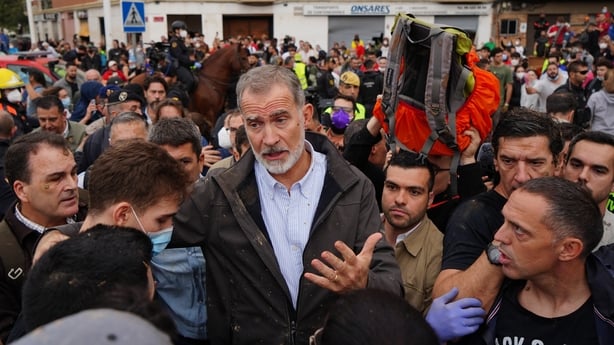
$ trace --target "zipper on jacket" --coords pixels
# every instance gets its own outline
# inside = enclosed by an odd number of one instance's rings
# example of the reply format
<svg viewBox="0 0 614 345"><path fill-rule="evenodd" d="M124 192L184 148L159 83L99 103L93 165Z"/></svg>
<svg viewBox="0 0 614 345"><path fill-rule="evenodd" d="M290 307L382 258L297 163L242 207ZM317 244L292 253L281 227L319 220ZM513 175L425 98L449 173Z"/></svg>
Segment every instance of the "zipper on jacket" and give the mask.
<svg viewBox="0 0 614 345"><path fill-rule="evenodd" d="M291 344L294 345L296 342L296 331L297 333L296 321L294 320L292 320L290 324L291 340Z"/></svg>

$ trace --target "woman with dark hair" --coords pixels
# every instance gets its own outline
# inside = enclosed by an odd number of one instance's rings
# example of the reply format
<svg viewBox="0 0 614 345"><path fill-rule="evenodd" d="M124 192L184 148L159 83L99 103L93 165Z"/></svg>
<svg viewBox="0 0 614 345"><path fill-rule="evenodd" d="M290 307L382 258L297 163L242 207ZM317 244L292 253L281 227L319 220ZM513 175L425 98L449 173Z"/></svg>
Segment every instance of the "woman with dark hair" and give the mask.
<svg viewBox="0 0 614 345"><path fill-rule="evenodd" d="M509 108L511 109L515 108L520 107L521 101L521 95L525 80L525 67L521 64L519 64L514 67L513 80L513 84L512 95L509 104Z"/></svg>

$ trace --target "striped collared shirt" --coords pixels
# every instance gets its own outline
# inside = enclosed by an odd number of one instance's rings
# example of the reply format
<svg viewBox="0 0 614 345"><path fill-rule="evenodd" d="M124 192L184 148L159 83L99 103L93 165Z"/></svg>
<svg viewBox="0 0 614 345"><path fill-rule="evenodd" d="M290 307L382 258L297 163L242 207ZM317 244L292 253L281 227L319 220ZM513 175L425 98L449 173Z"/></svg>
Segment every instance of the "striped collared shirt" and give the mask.
<svg viewBox="0 0 614 345"><path fill-rule="evenodd" d="M255 172L262 209L261 213L269 235L278 263L291 295L294 307L296 308L300 283L303 272L303 252L309 237L309 234L323 187L327 164L325 155L315 151L309 142L305 141L305 147L311 154L311 161L309 169L303 178L292 185L289 191L269 174L265 167L256 160L255 165Z"/></svg>
<svg viewBox="0 0 614 345"><path fill-rule="evenodd" d="M15 208L15 215L17 219L27 227L31 229L40 233L42 233L48 228L30 220L23 215L20 211L18 205L16 205ZM66 223L69 224L75 223L75 221L71 218L66 218Z"/></svg>

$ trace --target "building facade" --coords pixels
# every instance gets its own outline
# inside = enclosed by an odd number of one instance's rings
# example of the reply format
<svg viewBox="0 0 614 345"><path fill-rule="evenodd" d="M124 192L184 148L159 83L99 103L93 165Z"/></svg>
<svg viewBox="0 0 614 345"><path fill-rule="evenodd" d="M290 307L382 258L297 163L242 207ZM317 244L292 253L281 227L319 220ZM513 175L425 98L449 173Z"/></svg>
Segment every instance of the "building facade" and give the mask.
<svg viewBox="0 0 614 345"><path fill-rule="evenodd" d="M142 35L143 42L157 41L167 34L171 23L175 20L184 20L191 31L203 33L209 44L217 34L221 39L240 35L265 36L281 38L287 35L319 45L325 50L334 42L350 42L356 33L367 43L375 37L389 36L396 13L411 13L423 20L457 26L475 34L476 42L484 42L491 38L493 5L490 1L469 2L454 0L411 2L392 1L387 2L347 1L326 2L296 1L259 1L247 0L225 1L156 1L144 0L145 31ZM120 1L111 1L111 18L105 18L102 1L85 2L81 0L34 0L33 5L34 29L32 35L35 40L56 39L72 39L75 35L88 37L91 42L98 43L104 41L105 23L110 22L110 38L128 42L128 36L123 32L122 9Z"/></svg>
<svg viewBox="0 0 614 345"><path fill-rule="evenodd" d="M493 24L492 33L494 42L499 42L519 39L526 48L525 50L528 54L532 54L536 34L534 28L533 23L538 20L541 13L544 13L550 24L555 24L557 17L562 16L576 34L580 33L585 29L587 22L595 20L596 14L602 11L606 2L586 1L536 2L504 1L494 4L493 13ZM609 11L614 10L614 8L610 8Z"/></svg>

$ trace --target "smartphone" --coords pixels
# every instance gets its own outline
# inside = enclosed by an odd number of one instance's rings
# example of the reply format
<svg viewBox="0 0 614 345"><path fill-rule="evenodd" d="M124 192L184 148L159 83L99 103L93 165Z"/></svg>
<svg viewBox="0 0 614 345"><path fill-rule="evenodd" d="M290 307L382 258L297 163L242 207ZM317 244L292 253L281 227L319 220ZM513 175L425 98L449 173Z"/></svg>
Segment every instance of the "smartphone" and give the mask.
<svg viewBox="0 0 614 345"><path fill-rule="evenodd" d="M91 106L96 104L96 100L94 99L92 99L89 104Z"/></svg>

